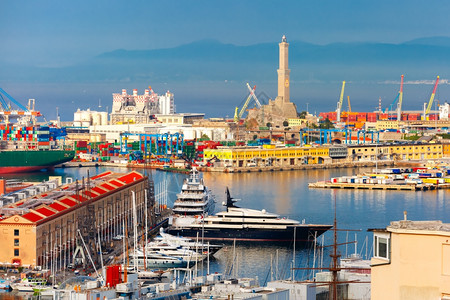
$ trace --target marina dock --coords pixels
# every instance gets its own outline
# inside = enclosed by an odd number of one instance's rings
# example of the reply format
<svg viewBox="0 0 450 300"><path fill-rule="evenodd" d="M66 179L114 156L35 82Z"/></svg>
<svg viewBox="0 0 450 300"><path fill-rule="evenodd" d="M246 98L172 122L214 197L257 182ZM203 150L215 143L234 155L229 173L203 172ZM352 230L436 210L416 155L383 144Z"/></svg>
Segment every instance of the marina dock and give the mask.
<svg viewBox="0 0 450 300"><path fill-rule="evenodd" d="M315 183L309 183L308 186L310 188L319 188L342 189L355 189L378 190L399 190L422 191L429 190L446 189L450 189L450 184L448 183L434 185L436 184L372 184L350 183L334 183L327 181L320 181Z"/></svg>

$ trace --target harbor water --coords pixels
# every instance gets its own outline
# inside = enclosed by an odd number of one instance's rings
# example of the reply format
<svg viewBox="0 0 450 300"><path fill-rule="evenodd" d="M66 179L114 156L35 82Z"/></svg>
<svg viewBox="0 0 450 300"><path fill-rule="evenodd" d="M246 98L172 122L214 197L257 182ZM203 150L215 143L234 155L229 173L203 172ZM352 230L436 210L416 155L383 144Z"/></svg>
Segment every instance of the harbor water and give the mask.
<svg viewBox="0 0 450 300"><path fill-rule="evenodd" d="M409 220L440 220L450 223L450 207L445 199L447 190L418 191L350 190L308 189L308 183L323 180L328 180L332 177L349 176L371 171L371 169L319 169L275 172L243 173L203 173L205 183L216 196L216 212L225 208L221 204L226 200L225 189L229 187L232 197L242 200L235 205L248 208L263 209L285 217L316 224L332 224L336 213L338 229L348 229L353 231L338 231L339 242L354 241L356 234L358 254L370 257L372 249L372 233L366 231L371 228L385 228L390 222L403 219L405 210ZM241 244L237 242L235 248L229 245L217 253L215 258L210 261L210 273L215 272L229 273L241 277L257 277L262 285L269 279L286 278L292 276L293 247L279 247L275 245L261 245ZM93 176L107 170L123 173L129 171L123 168L92 167L94 168L58 168L53 171L4 176L4 177L30 181L47 181L49 176L63 176L63 183L66 178L81 179L89 175ZM189 175L152 170L152 174L158 198L167 200L169 208L176 199L176 194L180 192L183 180ZM314 254L312 247L297 247L295 253L295 267L302 268L312 266ZM344 257L355 252L354 244L339 247L340 254ZM299 270L294 273L296 279L306 279L312 275L311 271ZM329 231L323 235L323 245L333 244L333 233ZM332 247L326 247L323 256L324 267L330 266L329 252ZM200 275L202 266L206 274L207 261L198 267ZM322 244L322 236L318 241Z"/></svg>

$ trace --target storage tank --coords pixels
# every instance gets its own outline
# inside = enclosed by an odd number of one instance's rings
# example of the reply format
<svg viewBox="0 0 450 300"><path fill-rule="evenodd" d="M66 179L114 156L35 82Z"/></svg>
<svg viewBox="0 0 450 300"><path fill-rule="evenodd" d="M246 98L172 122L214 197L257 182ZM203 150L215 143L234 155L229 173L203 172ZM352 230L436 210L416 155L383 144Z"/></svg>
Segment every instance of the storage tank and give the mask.
<svg viewBox="0 0 450 300"><path fill-rule="evenodd" d="M101 125L101 116L99 112L92 112L92 125L96 126L97 125Z"/></svg>
<svg viewBox="0 0 450 300"><path fill-rule="evenodd" d="M80 121L83 122L91 122L91 111L89 109L86 111L81 111L81 116Z"/></svg>
<svg viewBox="0 0 450 300"><path fill-rule="evenodd" d="M108 125L108 112L100 112L101 118L101 125Z"/></svg>
<svg viewBox="0 0 450 300"><path fill-rule="evenodd" d="M82 113L79 108L78 108L76 112L74 114L74 119L73 126L76 127L80 127L81 125L81 117Z"/></svg>

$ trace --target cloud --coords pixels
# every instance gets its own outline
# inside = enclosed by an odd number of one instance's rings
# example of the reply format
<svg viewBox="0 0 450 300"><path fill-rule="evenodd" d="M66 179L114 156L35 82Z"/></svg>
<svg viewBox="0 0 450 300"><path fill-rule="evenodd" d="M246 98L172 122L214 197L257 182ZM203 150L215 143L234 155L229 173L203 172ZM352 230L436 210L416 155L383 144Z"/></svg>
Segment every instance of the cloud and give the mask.
<svg viewBox="0 0 450 300"><path fill-rule="evenodd" d="M434 85L436 81L437 80L414 80L410 81L404 81L404 85ZM391 81L387 80L389 81L381 81L377 83L379 84L392 85L400 85L400 81ZM450 84L448 79L444 79L440 78L439 81L439 85L444 84Z"/></svg>

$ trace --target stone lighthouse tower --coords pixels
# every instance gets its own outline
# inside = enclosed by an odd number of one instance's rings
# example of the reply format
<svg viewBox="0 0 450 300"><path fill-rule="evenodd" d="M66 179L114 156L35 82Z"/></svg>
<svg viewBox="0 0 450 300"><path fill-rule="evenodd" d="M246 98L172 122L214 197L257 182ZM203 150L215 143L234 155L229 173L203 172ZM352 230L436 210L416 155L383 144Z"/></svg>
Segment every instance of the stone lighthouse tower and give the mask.
<svg viewBox="0 0 450 300"><path fill-rule="evenodd" d="M287 42L285 35L283 35L281 44L279 42L279 69L277 70L278 76L278 97L285 103L290 102L290 95L289 91L290 91L289 87L290 83L289 79L290 71L288 68L288 51L289 45Z"/></svg>
<svg viewBox="0 0 450 300"><path fill-rule="evenodd" d="M277 70L278 76L278 95L275 100L274 103L276 107L275 112L278 112L279 115L285 118L297 118L297 112L296 107L294 103L290 102L290 71L288 67L288 53L289 43L287 43L286 35L283 35L281 43L279 43L279 69Z"/></svg>

